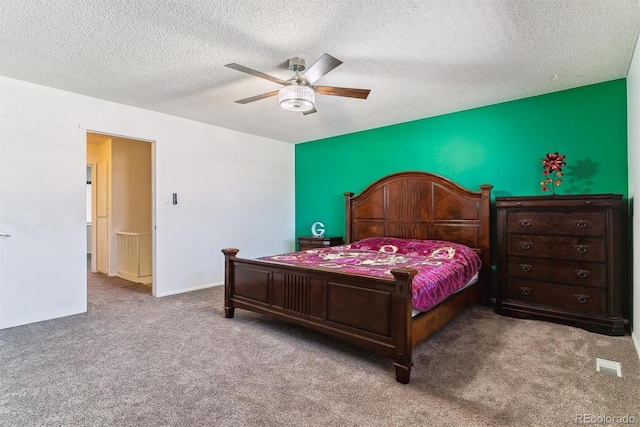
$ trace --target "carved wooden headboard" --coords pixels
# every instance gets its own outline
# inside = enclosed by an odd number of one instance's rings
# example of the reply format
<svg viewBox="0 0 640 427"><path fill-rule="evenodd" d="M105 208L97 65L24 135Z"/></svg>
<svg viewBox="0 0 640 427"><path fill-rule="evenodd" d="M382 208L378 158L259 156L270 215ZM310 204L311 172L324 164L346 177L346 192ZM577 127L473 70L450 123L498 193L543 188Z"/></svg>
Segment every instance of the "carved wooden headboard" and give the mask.
<svg viewBox="0 0 640 427"><path fill-rule="evenodd" d="M492 185L480 185L480 192L469 190L443 177L425 172L412 171L392 174L376 181L370 185L357 196L349 192L344 193L346 205L346 235L347 243L369 237L385 236L418 239L433 239L446 240L467 245L477 251L483 260L485 267L490 266L490 196Z"/></svg>

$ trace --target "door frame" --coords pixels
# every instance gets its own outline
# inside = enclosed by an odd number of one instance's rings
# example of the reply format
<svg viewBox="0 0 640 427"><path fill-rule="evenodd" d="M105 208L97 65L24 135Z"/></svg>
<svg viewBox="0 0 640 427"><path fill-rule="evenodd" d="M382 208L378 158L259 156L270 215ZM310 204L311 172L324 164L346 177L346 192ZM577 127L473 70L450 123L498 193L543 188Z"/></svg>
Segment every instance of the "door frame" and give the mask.
<svg viewBox="0 0 640 427"><path fill-rule="evenodd" d="M157 206L156 199L156 141L151 139L134 136L113 133L94 129L82 128L84 132L85 150L85 164L87 155L86 153L87 135L89 133L99 134L108 137L124 138L152 144L151 145L151 260L152 280L151 289L152 296L157 296L156 286L157 280L156 255L156 210ZM92 225L92 252L95 248L95 230ZM92 164L92 181L95 173L95 164ZM95 261L92 255L92 270L95 265Z"/></svg>

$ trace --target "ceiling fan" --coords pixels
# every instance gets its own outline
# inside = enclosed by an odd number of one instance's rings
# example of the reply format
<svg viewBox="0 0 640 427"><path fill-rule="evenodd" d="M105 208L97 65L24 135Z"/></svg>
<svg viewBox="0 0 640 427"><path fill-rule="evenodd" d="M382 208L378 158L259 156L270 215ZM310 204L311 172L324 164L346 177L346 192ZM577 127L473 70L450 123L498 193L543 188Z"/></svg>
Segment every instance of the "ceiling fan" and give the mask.
<svg viewBox="0 0 640 427"><path fill-rule="evenodd" d="M278 95L280 105L284 110L301 112L305 115L315 113L315 94L366 99L371 90L313 85L317 80L340 65L341 61L325 53L320 59L307 69L303 59L295 57L288 60L288 68L295 73L290 79L284 80L246 67L235 63L225 65L230 68L283 85L282 89L243 99L234 102L245 104Z"/></svg>

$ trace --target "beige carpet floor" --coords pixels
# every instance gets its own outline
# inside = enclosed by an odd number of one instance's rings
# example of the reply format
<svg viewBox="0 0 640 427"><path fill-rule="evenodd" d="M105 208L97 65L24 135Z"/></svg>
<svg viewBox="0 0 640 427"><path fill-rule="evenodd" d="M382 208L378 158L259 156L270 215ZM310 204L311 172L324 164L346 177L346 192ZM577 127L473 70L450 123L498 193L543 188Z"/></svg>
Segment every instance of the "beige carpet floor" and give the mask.
<svg viewBox="0 0 640 427"><path fill-rule="evenodd" d="M391 361L340 341L240 309L232 320L223 317L223 288L215 288L161 298L151 297L148 287L89 273L89 308L87 313L0 331L0 426L568 426L575 426L588 419L591 425L618 425L625 415L640 425L640 361L629 336L610 337L567 326L531 320L518 320L497 315L488 307L472 307L415 349L411 384L396 383ZM595 371L596 357L621 362L623 378Z"/></svg>

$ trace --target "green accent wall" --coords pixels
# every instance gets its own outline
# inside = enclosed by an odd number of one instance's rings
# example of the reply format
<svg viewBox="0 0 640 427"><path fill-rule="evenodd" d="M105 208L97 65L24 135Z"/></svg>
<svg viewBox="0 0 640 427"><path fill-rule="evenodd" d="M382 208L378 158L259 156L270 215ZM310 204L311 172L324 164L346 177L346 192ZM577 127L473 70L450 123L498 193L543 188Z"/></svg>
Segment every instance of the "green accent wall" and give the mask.
<svg viewBox="0 0 640 427"><path fill-rule="evenodd" d="M391 173L412 170L432 172L453 180L470 189L478 190L478 185L488 183L494 186L492 197L512 195L543 195L539 184L542 179L542 160L549 151L567 155L564 182L556 190L556 194L581 194L620 193L627 197L627 124L626 79L611 81L380 128L299 144L295 148L296 235L310 235L311 224L316 221L324 222L327 236L345 235L343 192L360 193L368 184Z"/></svg>

